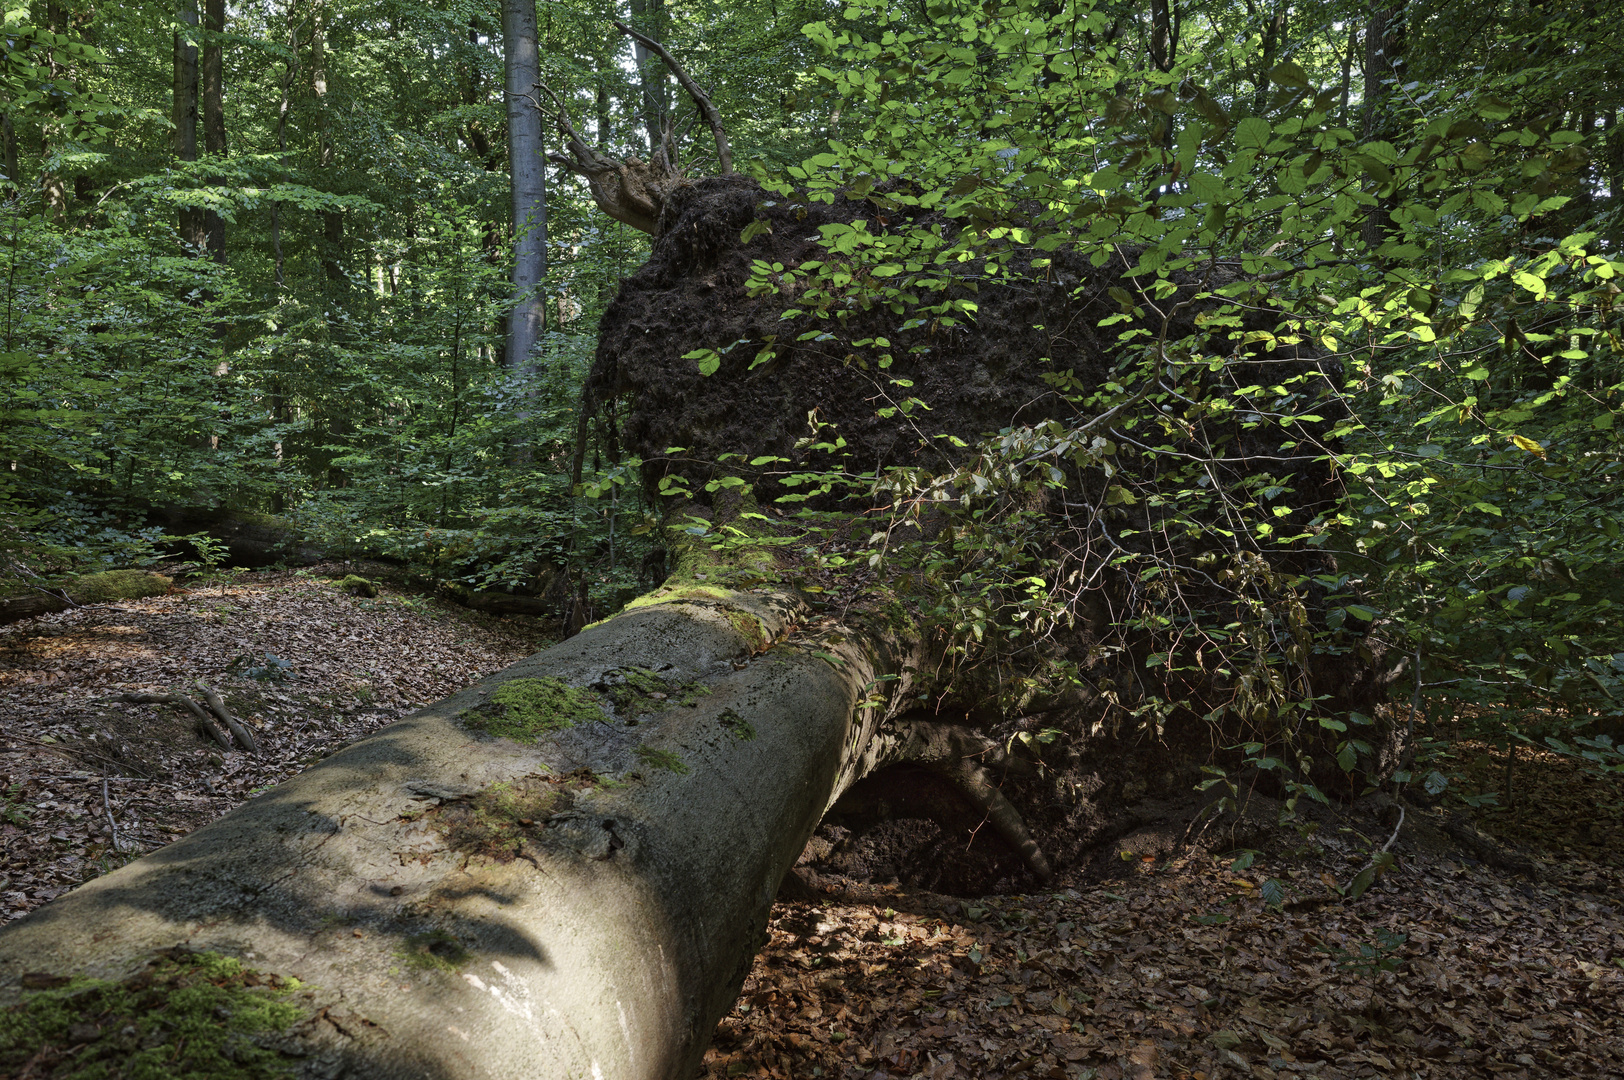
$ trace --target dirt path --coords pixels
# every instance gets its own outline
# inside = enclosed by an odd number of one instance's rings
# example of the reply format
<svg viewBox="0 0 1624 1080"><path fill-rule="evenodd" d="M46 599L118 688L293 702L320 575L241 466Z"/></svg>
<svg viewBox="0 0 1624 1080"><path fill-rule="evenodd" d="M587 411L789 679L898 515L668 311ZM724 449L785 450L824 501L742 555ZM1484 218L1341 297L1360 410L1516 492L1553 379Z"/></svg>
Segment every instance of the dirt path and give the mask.
<svg viewBox="0 0 1624 1080"><path fill-rule="evenodd" d="M813 880L810 899L781 902L736 1008L718 1027L705 1078L1054 1078L1058 1080L1253 1077L1535 1077L1624 1075L1624 787L1546 754L1528 769L1515 805L1479 815L1481 826L1502 840L1532 846L1539 877L1516 877L1460 854L1439 829L1441 814L1415 812L1395 846L1398 866L1356 902L1337 895L1383 838L1355 818L1331 819L1316 839L1259 820L1249 823L1250 860L1186 850L1153 829L1117 842L1089 868L1040 895L963 899L826 877ZM376 601L345 595L324 578L342 567L250 576L235 585L81 609L0 628L0 922L18 916L79 883L188 832L342 745L541 647L547 639L527 620L497 620L387 590ZM199 678L219 689L265 747L259 759L204 744L176 709L116 701L124 692L183 690ZM1488 751L1469 751L1486 782L1503 774Z"/></svg>

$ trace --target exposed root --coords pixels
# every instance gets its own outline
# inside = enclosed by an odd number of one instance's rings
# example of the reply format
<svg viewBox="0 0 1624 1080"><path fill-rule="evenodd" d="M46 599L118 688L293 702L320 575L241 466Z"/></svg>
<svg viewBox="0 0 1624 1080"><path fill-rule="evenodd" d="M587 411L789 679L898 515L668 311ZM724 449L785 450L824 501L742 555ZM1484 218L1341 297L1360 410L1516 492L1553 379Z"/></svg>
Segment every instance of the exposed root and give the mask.
<svg viewBox="0 0 1624 1080"><path fill-rule="evenodd" d="M987 763L1007 767L1015 763L998 743L975 731L961 726L930 721L902 722L882 756L882 764L914 763L927 767L950 781L974 806L981 810L998 834L1017 851L1031 872L1043 882L1053 877L1050 864L1016 808L1005 797L986 769Z"/></svg>

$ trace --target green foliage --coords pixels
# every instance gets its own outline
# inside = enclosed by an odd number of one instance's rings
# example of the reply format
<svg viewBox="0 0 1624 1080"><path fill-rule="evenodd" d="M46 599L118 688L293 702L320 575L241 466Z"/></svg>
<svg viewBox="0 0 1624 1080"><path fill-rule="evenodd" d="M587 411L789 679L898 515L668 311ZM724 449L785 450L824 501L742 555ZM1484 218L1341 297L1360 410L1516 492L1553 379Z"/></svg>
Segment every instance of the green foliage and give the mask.
<svg viewBox="0 0 1624 1080"><path fill-rule="evenodd" d="M491 692L487 702L459 714L465 727L498 737L531 743L541 735L586 723L608 720L595 695L571 686L559 677L509 679Z"/></svg>
<svg viewBox="0 0 1624 1080"><path fill-rule="evenodd" d="M12 1069L44 1068L50 1076L65 1068L74 1077L186 1078L190 1080L243 1080L294 1075L294 1060L261 1045L257 1037L284 1031L307 1011L285 998L300 986L297 981L262 975L234 959L215 954L174 951L154 961L146 970L120 983L95 979L64 980L66 985L25 994L23 1002L0 1012L0 1065Z"/></svg>

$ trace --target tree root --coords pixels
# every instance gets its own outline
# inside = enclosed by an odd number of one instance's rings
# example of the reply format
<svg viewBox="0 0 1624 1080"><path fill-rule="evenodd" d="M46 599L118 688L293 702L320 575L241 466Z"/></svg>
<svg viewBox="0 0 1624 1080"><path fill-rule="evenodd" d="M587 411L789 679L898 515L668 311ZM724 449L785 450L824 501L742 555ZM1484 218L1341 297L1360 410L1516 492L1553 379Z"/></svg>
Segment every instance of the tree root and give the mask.
<svg viewBox="0 0 1624 1080"><path fill-rule="evenodd" d="M159 694L125 693L120 699L131 703L150 704L166 704L179 707L191 713L194 720L194 727L198 734L215 742L224 750L231 750L235 735L241 748L252 754L258 754L257 744L242 726L233 719L226 721L231 734L221 731L211 718L210 713L188 696L179 693ZM220 711L226 712L222 701Z"/></svg>
<svg viewBox="0 0 1624 1080"><path fill-rule="evenodd" d="M229 711L220 695L212 688L200 681L196 684L202 692L209 709L227 728L240 747L250 755L259 756L260 750L257 741L251 732Z"/></svg>
<svg viewBox="0 0 1624 1080"><path fill-rule="evenodd" d="M902 722L883 756L884 764L912 763L921 765L941 775L982 812L998 834L1017 851L1034 876L1046 882L1053 877L1052 868L1015 807L1005 797L986 769L988 763L1006 767L1016 764L997 742L962 726L929 721Z"/></svg>

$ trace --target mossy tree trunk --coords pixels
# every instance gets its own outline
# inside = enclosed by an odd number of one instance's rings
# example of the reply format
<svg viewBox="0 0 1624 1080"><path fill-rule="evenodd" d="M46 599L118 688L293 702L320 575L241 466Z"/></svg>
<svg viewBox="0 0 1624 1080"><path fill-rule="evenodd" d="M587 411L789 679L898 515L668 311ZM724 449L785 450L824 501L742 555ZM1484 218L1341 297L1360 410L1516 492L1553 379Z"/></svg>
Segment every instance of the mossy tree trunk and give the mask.
<svg viewBox="0 0 1624 1080"><path fill-rule="evenodd" d="M182 841L86 885L0 931L0 1006L12 1005L51 975L122 979L175 947L229 955L269 975L301 980L305 1018L274 1040L303 1076L689 1078L719 1018L731 1004L762 938L773 896L830 803L885 755L873 751L909 696L914 643L896 632L844 625L807 633L807 614L791 594L668 585L641 605L362 740Z"/></svg>

